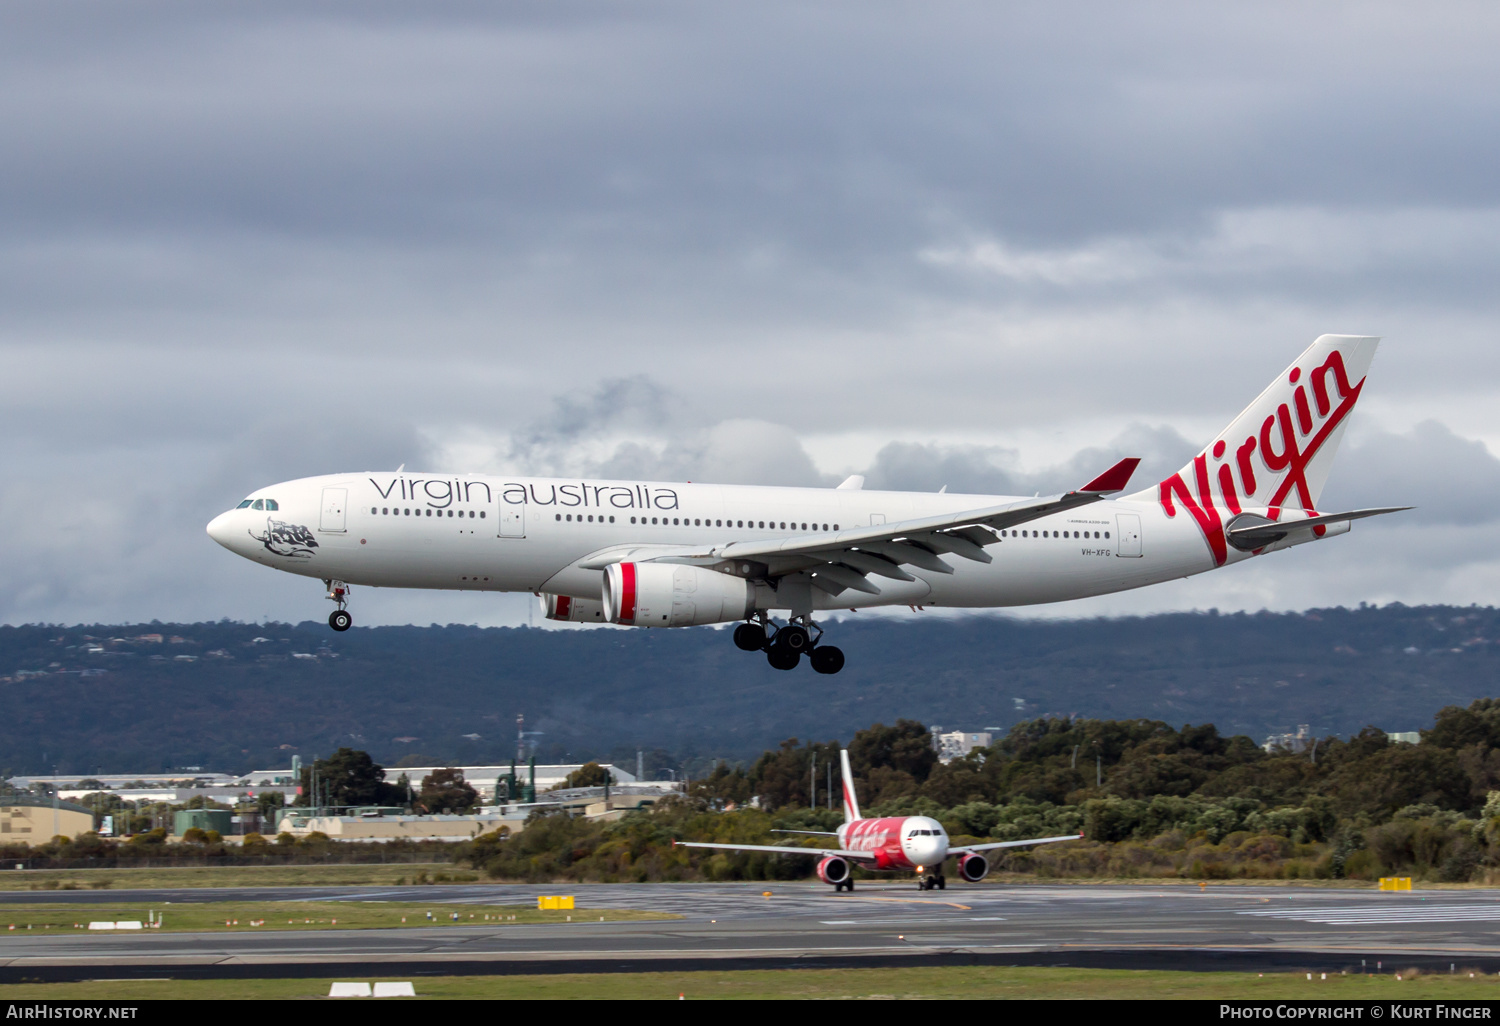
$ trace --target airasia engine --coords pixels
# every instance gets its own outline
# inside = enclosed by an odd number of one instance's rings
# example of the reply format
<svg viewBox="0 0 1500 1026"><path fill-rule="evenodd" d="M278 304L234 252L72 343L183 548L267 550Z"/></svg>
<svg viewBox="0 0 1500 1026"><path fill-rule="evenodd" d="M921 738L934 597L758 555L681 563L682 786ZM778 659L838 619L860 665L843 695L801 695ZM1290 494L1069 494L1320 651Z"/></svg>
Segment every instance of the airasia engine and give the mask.
<svg viewBox="0 0 1500 1026"><path fill-rule="evenodd" d="M650 627L672 627L702 625L743 620L754 611L754 591L750 582L698 567L661 563L627 563L610 564L603 572L603 610L607 621L617 624Z"/></svg>
<svg viewBox="0 0 1500 1026"><path fill-rule="evenodd" d="M983 855L976 853L967 853L958 860L958 868L960 876L967 882L976 883L982 880L987 874L989 866Z"/></svg>
<svg viewBox="0 0 1500 1026"><path fill-rule="evenodd" d="M603 602L563 595L543 594L546 619L558 621L589 623L600 623L607 622Z"/></svg>
<svg viewBox="0 0 1500 1026"><path fill-rule="evenodd" d="M817 868L817 875L823 882L836 885L841 884L849 879L852 871L850 864L847 860L839 856L828 856L819 861Z"/></svg>

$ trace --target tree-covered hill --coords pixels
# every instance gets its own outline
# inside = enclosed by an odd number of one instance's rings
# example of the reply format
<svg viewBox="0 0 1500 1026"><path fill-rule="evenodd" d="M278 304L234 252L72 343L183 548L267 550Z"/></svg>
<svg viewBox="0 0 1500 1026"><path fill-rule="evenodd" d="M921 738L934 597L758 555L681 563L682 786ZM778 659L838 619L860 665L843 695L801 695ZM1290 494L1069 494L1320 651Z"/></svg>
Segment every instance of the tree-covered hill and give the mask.
<svg viewBox="0 0 1500 1026"><path fill-rule="evenodd" d="M1353 734L1369 723L1393 731L1427 728L1438 709L1495 694L1500 648L1500 610L1394 606L1286 614L1178 614L1104 620L1035 621L986 616L901 621L855 617L830 628L850 662L838 676L775 671L759 656L737 651L725 631L479 629L467 626L358 628L337 636L324 625L189 624L0 627L0 682L7 715L0 720L0 768L15 772L145 772L191 764L230 771L287 764L294 751L306 758L347 746L369 750L381 763L502 761L514 751L515 715L540 732L542 759L628 758L638 746L684 757L750 759L788 737L846 740L867 724L907 718L952 729L1001 728L1048 715L1215 724L1222 734L1261 737L1306 723L1318 734Z"/></svg>

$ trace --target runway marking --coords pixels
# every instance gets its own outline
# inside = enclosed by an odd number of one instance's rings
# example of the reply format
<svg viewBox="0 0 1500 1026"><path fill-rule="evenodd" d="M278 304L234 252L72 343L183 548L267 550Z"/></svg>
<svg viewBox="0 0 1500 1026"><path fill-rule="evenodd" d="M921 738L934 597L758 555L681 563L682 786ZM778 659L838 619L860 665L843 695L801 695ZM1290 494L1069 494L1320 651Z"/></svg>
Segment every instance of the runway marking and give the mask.
<svg viewBox="0 0 1500 1026"><path fill-rule="evenodd" d="M879 901L936 905L943 905L966 911L972 910L972 906L966 905L956 902L946 902L923 899L910 899L890 897L868 896L859 895L840 900L871 901Z"/></svg>
<svg viewBox="0 0 1500 1026"><path fill-rule="evenodd" d="M955 922L1006 922L999 915L984 915L982 916L949 916L943 919L819 919L820 926L919 926L932 926L937 923L946 926Z"/></svg>
<svg viewBox="0 0 1500 1026"><path fill-rule="evenodd" d="M1236 914L1337 925L1392 924L1427 922L1500 921L1500 905L1483 906L1467 905L1424 905L1405 908L1384 908L1369 906L1341 907L1310 909L1235 910Z"/></svg>

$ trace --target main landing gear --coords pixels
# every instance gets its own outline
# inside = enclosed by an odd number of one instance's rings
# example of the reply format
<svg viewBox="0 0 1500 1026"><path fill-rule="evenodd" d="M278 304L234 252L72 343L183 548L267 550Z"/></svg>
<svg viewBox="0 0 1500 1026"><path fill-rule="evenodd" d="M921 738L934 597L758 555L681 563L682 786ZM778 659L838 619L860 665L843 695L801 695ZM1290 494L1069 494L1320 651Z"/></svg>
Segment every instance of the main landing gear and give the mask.
<svg viewBox="0 0 1500 1026"><path fill-rule="evenodd" d="M944 890L946 886L946 881L944 876L940 875L929 875L924 877L919 878L917 884L919 890L930 890L935 889Z"/></svg>
<svg viewBox="0 0 1500 1026"><path fill-rule="evenodd" d="M329 580L324 582L328 588L327 598L336 603L338 607L335 612L331 613L328 619L329 626L336 632L347 631L352 625L352 616L345 608L348 599L349 587L343 581Z"/></svg>
<svg viewBox="0 0 1500 1026"><path fill-rule="evenodd" d="M735 646L745 651L764 651L771 667L781 670L792 670L798 665L803 655L807 655L814 671L823 674L836 674L843 668L845 660L842 651L837 647L819 644L823 631L808 619L800 623L794 620L768 634L768 627L774 628L767 617L763 616L757 620L744 623L736 627L733 636ZM816 637L808 628L817 631Z"/></svg>

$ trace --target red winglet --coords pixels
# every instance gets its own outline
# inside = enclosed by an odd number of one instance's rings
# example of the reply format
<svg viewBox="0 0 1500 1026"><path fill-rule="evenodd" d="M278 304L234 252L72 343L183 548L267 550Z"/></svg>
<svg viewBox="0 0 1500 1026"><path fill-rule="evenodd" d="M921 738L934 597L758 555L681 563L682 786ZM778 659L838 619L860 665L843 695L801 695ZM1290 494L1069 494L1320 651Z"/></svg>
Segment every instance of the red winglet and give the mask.
<svg viewBox="0 0 1500 1026"><path fill-rule="evenodd" d="M1140 458L1125 458L1105 472L1081 488L1080 491L1088 493L1105 493L1121 491L1125 488L1139 463Z"/></svg>

